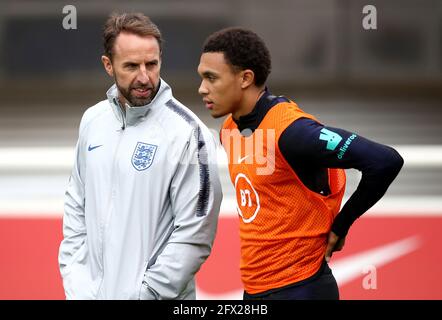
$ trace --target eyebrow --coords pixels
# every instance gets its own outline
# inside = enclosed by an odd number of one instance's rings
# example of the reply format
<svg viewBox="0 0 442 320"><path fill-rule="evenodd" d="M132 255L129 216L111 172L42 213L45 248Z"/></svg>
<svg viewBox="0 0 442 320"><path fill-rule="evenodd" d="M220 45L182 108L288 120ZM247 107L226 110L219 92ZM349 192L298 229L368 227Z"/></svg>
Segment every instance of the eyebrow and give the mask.
<svg viewBox="0 0 442 320"><path fill-rule="evenodd" d="M217 76L217 74L211 71L206 71L202 73L202 76L205 77L213 76Z"/></svg>
<svg viewBox="0 0 442 320"><path fill-rule="evenodd" d="M123 63L124 68L126 66L135 65L139 65L139 63L130 61L127 61ZM148 64L153 64L151 63L158 64L159 62L159 60L155 59L153 60L145 62Z"/></svg>
<svg viewBox="0 0 442 320"><path fill-rule="evenodd" d="M124 61L123 66L138 65L137 63L128 61L126 62L125 63Z"/></svg>

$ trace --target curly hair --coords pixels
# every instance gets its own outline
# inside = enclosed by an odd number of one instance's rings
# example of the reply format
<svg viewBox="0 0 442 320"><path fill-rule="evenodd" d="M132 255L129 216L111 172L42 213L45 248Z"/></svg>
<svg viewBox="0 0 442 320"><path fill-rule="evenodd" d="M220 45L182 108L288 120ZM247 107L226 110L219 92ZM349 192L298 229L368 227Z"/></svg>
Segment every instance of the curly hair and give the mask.
<svg viewBox="0 0 442 320"><path fill-rule="evenodd" d="M209 36L206 40L203 46L203 53L212 52L219 52L223 53L226 60L236 69L242 70L249 69L253 71L255 75L255 85L260 86L265 83L271 70L271 59L269 51L264 42L257 34L250 30L238 27L230 27L218 31Z"/></svg>

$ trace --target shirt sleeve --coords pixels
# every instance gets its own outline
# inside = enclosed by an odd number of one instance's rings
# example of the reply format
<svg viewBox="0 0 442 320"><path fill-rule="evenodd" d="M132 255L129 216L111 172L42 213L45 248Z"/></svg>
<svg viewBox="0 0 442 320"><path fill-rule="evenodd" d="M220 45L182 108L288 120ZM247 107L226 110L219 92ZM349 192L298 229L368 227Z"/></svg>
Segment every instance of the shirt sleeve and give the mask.
<svg viewBox="0 0 442 320"><path fill-rule="evenodd" d="M193 280L196 273L210 254L215 236L222 195L216 159L216 140L208 129L203 133L201 127L197 127L182 155L178 168L173 178L170 188L170 195L174 217L174 227L166 246L146 272L143 284L148 288L143 294L143 299L177 299L182 294Z"/></svg>
<svg viewBox="0 0 442 320"><path fill-rule="evenodd" d="M325 126L311 119L302 118L295 121L287 128L281 136L278 144L283 155L296 173L301 172L307 167L314 168L319 172L324 168L337 168L348 169L353 168L361 171L362 176L357 188L344 205L334 221L332 227L332 231L341 237L345 237L354 221L380 200L403 166L403 159L396 150L388 146L372 141L354 133L338 128Z"/></svg>
<svg viewBox="0 0 442 320"><path fill-rule="evenodd" d="M65 293L67 299L82 298L78 296L82 289L78 287L80 280L73 281L71 274L75 265L85 260L87 255L86 244L85 204L85 196L84 185L82 177L82 166L81 143L79 138L75 150L74 164L65 194L63 222L63 239L60 245L58 258L60 271L62 276Z"/></svg>

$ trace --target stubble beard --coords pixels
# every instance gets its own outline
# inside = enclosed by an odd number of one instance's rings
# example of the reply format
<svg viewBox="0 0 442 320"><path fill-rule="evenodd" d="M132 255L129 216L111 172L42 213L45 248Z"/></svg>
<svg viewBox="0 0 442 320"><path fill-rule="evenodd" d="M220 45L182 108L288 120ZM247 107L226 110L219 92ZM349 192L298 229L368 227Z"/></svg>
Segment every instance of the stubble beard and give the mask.
<svg viewBox="0 0 442 320"><path fill-rule="evenodd" d="M118 81L117 77L114 77L115 82L119 92L122 96L126 99L130 106L135 107L139 107L144 106L150 103L154 98L157 92L157 86L156 88L151 86L152 85L130 85L129 88L125 88L121 86L120 85ZM151 93L148 97L144 98L139 98L134 96L131 92L132 89L138 89L136 88L150 89Z"/></svg>

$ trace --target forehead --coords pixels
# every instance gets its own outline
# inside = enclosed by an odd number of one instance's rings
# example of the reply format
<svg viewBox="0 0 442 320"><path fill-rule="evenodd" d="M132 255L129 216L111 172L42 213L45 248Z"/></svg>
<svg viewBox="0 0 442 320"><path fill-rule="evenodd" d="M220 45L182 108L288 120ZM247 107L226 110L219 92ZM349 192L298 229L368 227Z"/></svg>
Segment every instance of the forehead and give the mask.
<svg viewBox="0 0 442 320"><path fill-rule="evenodd" d="M224 53L220 52L207 52L202 54L200 59L200 63L198 67L198 72L201 74L209 72L218 74L227 73L233 73L233 69L231 65L227 62L224 56Z"/></svg>
<svg viewBox="0 0 442 320"><path fill-rule="evenodd" d="M135 59L139 58L148 59L159 59L160 54L160 50L159 45L157 39L153 36L139 36L135 34L125 32L121 32L117 37L114 44L114 54L115 58L126 59Z"/></svg>

